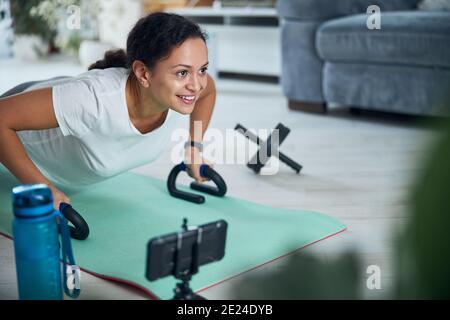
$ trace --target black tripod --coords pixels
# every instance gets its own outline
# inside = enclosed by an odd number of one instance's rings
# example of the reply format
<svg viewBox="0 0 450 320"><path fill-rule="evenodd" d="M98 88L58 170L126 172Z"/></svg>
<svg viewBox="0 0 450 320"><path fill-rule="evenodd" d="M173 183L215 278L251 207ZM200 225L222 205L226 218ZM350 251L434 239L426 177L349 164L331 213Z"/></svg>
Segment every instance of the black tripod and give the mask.
<svg viewBox="0 0 450 320"><path fill-rule="evenodd" d="M198 273L199 265L199 237L193 246L192 258L192 262L190 270L181 270L181 258L180 247L178 247L175 253L176 256L174 270L174 277L182 281L177 284L174 290L175 295L171 300L208 300L201 296L194 293L190 287L189 282L194 274ZM188 219L184 218L182 227L183 231L187 231L187 220Z"/></svg>
<svg viewBox="0 0 450 320"><path fill-rule="evenodd" d="M189 282L191 278L191 276L190 276L185 279L180 279L183 281L178 283L177 283L176 287L174 290L175 296L171 299L174 300L207 300L207 299L193 292L189 285Z"/></svg>

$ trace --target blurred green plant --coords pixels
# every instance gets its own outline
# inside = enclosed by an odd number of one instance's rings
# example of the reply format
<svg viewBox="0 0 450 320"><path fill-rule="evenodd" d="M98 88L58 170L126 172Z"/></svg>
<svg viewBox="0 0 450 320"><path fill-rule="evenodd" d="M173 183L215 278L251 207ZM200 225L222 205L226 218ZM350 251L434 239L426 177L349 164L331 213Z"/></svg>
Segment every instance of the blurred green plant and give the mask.
<svg viewBox="0 0 450 320"><path fill-rule="evenodd" d="M70 54L77 55L81 42L85 39L95 39L98 37L97 18L100 11L100 5L98 0L39 0L30 10L30 15L43 20L55 34L54 41L55 45L63 51ZM70 21L78 21L79 25L70 26Z"/></svg>
<svg viewBox="0 0 450 320"><path fill-rule="evenodd" d="M56 30L52 29L48 24L44 18L37 16L32 15L31 12L32 8L38 5L42 1L38 0L10 0L11 8L11 13L13 21L13 27L15 35L36 35L40 37L47 42L52 42L56 35Z"/></svg>
<svg viewBox="0 0 450 320"><path fill-rule="evenodd" d="M331 261L326 262L313 255L304 253L300 251L291 255L288 259L286 265L281 267L278 271L271 271L267 274L252 276L247 276L245 280L239 285L234 288L234 297L237 299L250 299L297 300L297 299L306 300L334 299L341 300L359 299L361 295L359 288L359 278L361 273L359 260L355 253L349 252L336 257Z"/></svg>
<svg viewBox="0 0 450 320"><path fill-rule="evenodd" d="M450 159L450 121L446 121L442 128L438 129L443 133L438 142L431 149L423 174L419 177L417 185L412 194L411 200L414 204L410 221L404 233L398 240L399 259L397 265L397 276L398 280L396 297L402 299L450 299Z"/></svg>
<svg viewBox="0 0 450 320"><path fill-rule="evenodd" d="M66 11L69 6L73 5L80 6L82 0L40 0L31 8L30 12L31 16L35 17L39 17L46 21L46 22L51 29L57 31L61 18L62 14Z"/></svg>

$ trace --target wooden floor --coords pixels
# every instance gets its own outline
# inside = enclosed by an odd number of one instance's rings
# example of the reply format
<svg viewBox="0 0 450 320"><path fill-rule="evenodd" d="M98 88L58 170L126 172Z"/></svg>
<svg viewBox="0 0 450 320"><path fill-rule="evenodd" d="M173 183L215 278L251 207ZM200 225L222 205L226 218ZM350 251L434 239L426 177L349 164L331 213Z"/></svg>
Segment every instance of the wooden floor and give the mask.
<svg viewBox="0 0 450 320"><path fill-rule="evenodd" d="M232 129L238 122L249 128L262 129L271 129L281 122L292 130L280 149L304 166L301 174L297 175L282 163L278 174L270 176L255 175L244 165L216 164L216 168L227 181L230 195L277 207L312 210L321 212L339 219L348 226L348 231L304 249L308 252L324 259L329 259L348 250L357 250L365 271L370 264L381 267L382 290L369 290L366 286L366 276L361 277L360 289L364 298L379 298L388 296L395 276L392 267L393 256L392 235L407 222L410 189L421 170L421 164L426 157L428 146L435 140L436 132L411 120L399 117L365 114L355 116L350 114L346 108L333 108L328 115L316 115L290 111L278 85L220 79L217 84L219 92L214 116L210 126L221 130ZM80 299L146 299L147 297L138 290L99 279L83 272L82 277L83 290ZM0 299L17 299L17 294L12 241L0 236ZM232 299L239 288L245 285L245 276L240 276L202 292L208 299ZM6 63L0 61L0 92L22 81L31 80L25 70L22 74ZM134 170L158 178L165 179L172 166L169 150L155 162ZM76 74L80 69L74 64L51 60L46 67L35 66L34 74L46 74L42 77L66 74ZM283 259L253 270L253 274L283 268Z"/></svg>

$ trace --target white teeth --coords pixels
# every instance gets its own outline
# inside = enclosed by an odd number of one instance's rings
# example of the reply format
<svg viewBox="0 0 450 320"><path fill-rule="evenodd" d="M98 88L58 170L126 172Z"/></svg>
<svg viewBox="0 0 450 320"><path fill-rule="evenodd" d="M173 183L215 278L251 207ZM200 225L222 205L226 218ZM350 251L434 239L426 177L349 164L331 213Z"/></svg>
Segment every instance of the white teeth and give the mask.
<svg viewBox="0 0 450 320"><path fill-rule="evenodd" d="M182 98L188 100L192 100L196 97L194 96L179 96Z"/></svg>

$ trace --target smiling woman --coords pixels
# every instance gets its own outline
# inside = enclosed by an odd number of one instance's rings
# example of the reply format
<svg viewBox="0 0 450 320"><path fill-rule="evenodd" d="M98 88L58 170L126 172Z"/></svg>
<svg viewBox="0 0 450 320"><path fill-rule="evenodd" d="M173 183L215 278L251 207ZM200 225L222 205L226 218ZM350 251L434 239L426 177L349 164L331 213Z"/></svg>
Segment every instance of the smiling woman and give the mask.
<svg viewBox="0 0 450 320"><path fill-rule="evenodd" d="M205 35L196 24L179 15L166 13L153 13L139 20L128 35L126 50L107 51L104 59L96 62L89 67L89 71L73 78L56 79L37 83L29 86L21 93L0 99L0 162L6 167L23 183L47 183L53 190L56 209L62 201L69 202L68 198L58 190L60 186L80 187L96 183L156 159L168 144L172 131L180 125L179 120L185 115L190 115L190 125L191 140L200 143L210 120L215 102L215 87L212 78L207 74L208 54ZM199 172L199 167L204 161L196 147L189 144L186 150L186 160L189 174L198 181L204 181ZM200 134L194 135L194 121L201 121Z"/></svg>

